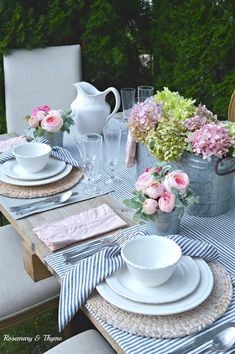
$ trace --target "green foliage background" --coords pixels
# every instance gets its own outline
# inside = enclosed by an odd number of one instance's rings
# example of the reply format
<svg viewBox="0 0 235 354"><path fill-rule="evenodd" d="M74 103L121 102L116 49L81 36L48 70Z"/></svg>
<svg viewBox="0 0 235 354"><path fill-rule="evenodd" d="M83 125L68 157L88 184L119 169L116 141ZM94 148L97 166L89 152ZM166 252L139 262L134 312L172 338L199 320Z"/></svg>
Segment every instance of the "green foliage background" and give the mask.
<svg viewBox="0 0 235 354"><path fill-rule="evenodd" d="M153 84L156 90L167 86L172 90L176 90L186 96L195 98L205 104L222 119L226 119L227 109L230 97L235 87L235 0L154 0L150 2L145 0L36 0L0 0L0 85L1 89L0 102L0 131L5 131L4 84L3 77L2 56L10 52L11 48L34 48L47 46L80 43L82 47L83 79L93 83L102 90L108 86L114 86L119 89L126 86L135 87L140 84ZM149 54L150 60L143 65L140 55Z"/></svg>

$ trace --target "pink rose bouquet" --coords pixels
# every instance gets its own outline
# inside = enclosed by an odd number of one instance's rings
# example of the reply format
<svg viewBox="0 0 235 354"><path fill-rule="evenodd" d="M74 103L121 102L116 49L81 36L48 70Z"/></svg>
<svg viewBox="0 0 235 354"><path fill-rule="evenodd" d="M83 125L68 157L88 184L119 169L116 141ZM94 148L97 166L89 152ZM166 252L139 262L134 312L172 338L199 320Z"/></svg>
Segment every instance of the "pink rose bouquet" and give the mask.
<svg viewBox="0 0 235 354"><path fill-rule="evenodd" d="M26 116L26 120L28 121L29 131L33 134L34 138L42 136L47 132L51 134L61 131L63 132L65 131L69 133L70 131L70 126L74 124L74 122L70 114L72 112L67 112L67 113L60 109L59 110L55 110L46 105L42 106L34 108L30 116Z"/></svg>
<svg viewBox="0 0 235 354"><path fill-rule="evenodd" d="M139 176L135 184L135 191L132 192L133 196L131 199L124 200L124 203L136 211L134 217L136 221L145 220L143 221L154 220L158 217L159 212L165 213L169 213L173 211L177 208L181 208L180 217L183 215L184 209L191 206L199 201L199 198L190 190L190 183L188 175L184 172L177 170L172 171L170 166L164 163L158 162L155 167L147 168L143 174Z"/></svg>

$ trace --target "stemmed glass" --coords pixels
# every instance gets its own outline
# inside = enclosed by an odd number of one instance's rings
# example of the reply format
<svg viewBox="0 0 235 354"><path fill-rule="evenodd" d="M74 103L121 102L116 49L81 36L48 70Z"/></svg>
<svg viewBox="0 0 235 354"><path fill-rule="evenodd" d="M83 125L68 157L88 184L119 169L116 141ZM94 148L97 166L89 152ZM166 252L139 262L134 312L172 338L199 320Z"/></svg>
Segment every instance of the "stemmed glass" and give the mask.
<svg viewBox="0 0 235 354"><path fill-rule="evenodd" d="M103 131L105 147L106 157L106 161L108 165L110 172L110 177L106 182L106 183L113 184L114 180L116 182L123 182L120 178L116 176L115 171L116 166L118 162L120 145L121 139L121 129L118 127L113 126L115 127L106 126Z"/></svg>
<svg viewBox="0 0 235 354"><path fill-rule="evenodd" d="M103 139L101 135L97 134L84 134L86 135L81 135L75 138L79 151L82 161L83 167L83 171L86 182L84 183L86 184L82 191L89 195L93 195L100 192L100 186L96 182L97 171L100 167L102 156L102 141Z"/></svg>

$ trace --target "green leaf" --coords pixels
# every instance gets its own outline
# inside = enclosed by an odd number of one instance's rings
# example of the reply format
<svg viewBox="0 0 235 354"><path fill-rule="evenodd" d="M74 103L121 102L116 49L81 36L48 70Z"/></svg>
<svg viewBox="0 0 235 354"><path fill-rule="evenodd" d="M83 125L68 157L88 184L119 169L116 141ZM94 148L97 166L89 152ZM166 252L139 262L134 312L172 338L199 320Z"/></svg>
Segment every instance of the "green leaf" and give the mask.
<svg viewBox="0 0 235 354"><path fill-rule="evenodd" d="M142 208L142 203L138 201L132 200L134 199L128 200L130 199L125 199L123 202L125 205L133 209L137 209Z"/></svg>
<svg viewBox="0 0 235 354"><path fill-rule="evenodd" d="M143 202L147 199L142 190L139 194L139 199L142 203Z"/></svg>

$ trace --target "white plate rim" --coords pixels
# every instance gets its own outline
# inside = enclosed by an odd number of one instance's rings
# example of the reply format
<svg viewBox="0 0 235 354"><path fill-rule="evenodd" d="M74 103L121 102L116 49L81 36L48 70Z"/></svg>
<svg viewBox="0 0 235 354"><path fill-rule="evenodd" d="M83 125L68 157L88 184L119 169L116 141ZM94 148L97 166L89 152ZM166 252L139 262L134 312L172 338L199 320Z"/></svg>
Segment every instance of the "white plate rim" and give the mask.
<svg viewBox="0 0 235 354"><path fill-rule="evenodd" d="M54 176L42 180L32 181L27 180L27 181L20 180L9 177L3 173L2 167L1 165L0 174L0 181L10 184L20 186L38 186L52 183L61 179L68 175L71 171L73 166L71 165L66 164L66 166L62 172Z"/></svg>
<svg viewBox="0 0 235 354"><path fill-rule="evenodd" d="M200 273L198 265L190 256L182 256L181 260L177 266L176 272L181 277L176 281L176 279L170 278L170 280L159 287L149 288L142 286L132 278L126 266L126 264L111 276L106 279L108 286L115 292L121 296L136 302L156 304L171 302L176 301L185 297L194 291L199 283L200 279ZM127 280L127 285L124 284L118 279L122 277L124 272L124 280ZM176 288L173 288L176 282ZM193 274L193 277L190 275Z"/></svg>
<svg viewBox="0 0 235 354"><path fill-rule="evenodd" d="M52 157L49 157L49 163L53 164L53 166L52 166L54 170L50 172L46 172L46 169L34 174L28 174L28 177L26 172L25 171L25 175L20 176L15 173L12 169L16 164L17 166L17 162L14 158L14 160L9 160L5 162L2 164L3 172L3 173L9 177L16 179L33 181L34 180L39 180L47 178L49 178L58 174L63 171L66 165L64 161L56 159Z"/></svg>
<svg viewBox="0 0 235 354"><path fill-rule="evenodd" d="M129 312L141 314L146 315L169 315L178 314L183 312L188 311L198 306L206 300L210 294L213 288L213 276L212 272L210 268L204 260L200 259L195 259L199 267L201 276L199 284L195 290L190 294L182 299L171 303L161 304L149 304L136 302L125 298L115 293L108 285L105 281L104 281L96 287L97 290L100 295L111 304L121 309Z"/></svg>

